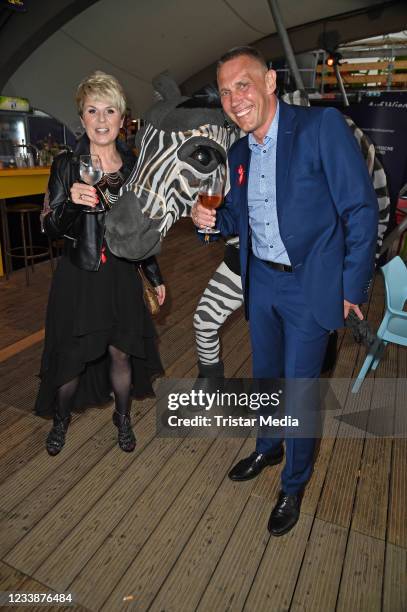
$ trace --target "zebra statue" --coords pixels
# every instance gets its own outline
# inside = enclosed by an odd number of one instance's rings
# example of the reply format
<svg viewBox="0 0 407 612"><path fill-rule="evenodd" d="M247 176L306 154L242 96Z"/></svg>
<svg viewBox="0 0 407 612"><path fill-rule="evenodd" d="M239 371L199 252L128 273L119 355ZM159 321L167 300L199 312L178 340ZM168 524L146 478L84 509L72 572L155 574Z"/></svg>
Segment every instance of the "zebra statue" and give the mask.
<svg viewBox="0 0 407 612"><path fill-rule="evenodd" d="M119 197L106 217L106 240L111 251L117 256L133 260L141 260L160 252L161 242L171 227L178 219L189 215L192 206L196 200L200 181L214 174L220 164L226 165L227 150L240 135L240 131L233 125L228 123L220 106L216 90L207 89L203 94L192 98L182 97L178 86L169 74L163 73L152 81L159 100L146 113L144 127L138 132L136 146L139 150L137 164L121 190Z"/></svg>
<svg viewBox="0 0 407 612"><path fill-rule="evenodd" d="M220 357L220 348L219 329L233 312L243 305L243 294L240 275L239 242L238 237L233 237L226 242L224 259L210 280L198 304L193 320L198 358L199 378L224 378L224 365ZM379 219L376 254L376 260L378 260L382 243L390 218L390 200L386 177L383 167L376 155L374 145L370 140L355 124L349 117L345 118L361 149L369 170L377 197L379 209ZM336 332L331 333L325 361L323 371L331 370L336 352ZM301 92L288 93L281 97L285 102L301 105L309 105L308 98L303 96Z"/></svg>

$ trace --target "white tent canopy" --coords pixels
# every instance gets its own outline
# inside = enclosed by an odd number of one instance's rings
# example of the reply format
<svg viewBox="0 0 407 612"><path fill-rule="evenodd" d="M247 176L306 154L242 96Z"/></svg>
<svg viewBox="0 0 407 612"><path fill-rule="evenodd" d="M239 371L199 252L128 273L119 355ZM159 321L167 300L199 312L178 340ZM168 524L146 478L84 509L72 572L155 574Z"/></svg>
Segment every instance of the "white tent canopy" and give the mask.
<svg viewBox="0 0 407 612"><path fill-rule="evenodd" d="M133 115L138 117L151 103L152 97L151 78L163 70L169 70L180 84L187 81L214 63L219 56L232 46L257 43L260 49L276 31L267 0L208 0L204 2L196 0L99 0L69 21L45 40L20 66L4 86L2 94L27 97L33 106L54 116L75 130L79 124L73 98L77 84L84 76L97 69L114 74L124 86ZM289 29L319 21L319 29L337 29L339 20L322 22L344 13L364 10L384 3L379 0L302 0L280 0L280 7L285 26ZM380 33L380 19L376 19L372 33ZM209 77L214 76L213 68L205 72Z"/></svg>

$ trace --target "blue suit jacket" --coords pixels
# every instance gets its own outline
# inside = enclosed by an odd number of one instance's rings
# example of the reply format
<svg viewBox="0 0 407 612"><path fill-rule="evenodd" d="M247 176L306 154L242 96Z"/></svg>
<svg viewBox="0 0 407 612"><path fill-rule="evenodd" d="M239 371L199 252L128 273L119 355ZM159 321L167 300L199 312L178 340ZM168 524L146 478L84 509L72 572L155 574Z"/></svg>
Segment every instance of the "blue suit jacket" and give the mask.
<svg viewBox="0 0 407 612"><path fill-rule="evenodd" d="M306 301L319 324L326 329L334 329L343 326L343 298L357 304L366 301L373 273L378 223L378 204L370 176L356 140L339 111L333 108L308 108L285 104L281 100L277 146L276 185L277 212L281 237ZM246 316L248 312L248 260L251 249L247 194L250 153L247 136L232 145L228 157L230 176L230 190L225 199L224 206L217 211L217 226L223 235L239 234L240 240L241 275L245 294ZM239 179L243 168L244 175L243 185Z"/></svg>

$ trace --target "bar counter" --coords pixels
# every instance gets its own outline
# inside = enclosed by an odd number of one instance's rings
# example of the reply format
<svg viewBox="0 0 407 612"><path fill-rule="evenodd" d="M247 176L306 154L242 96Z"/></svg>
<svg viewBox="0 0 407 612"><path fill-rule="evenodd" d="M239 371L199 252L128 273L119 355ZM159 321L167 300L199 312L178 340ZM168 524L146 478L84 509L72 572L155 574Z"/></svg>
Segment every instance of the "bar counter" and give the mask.
<svg viewBox="0 0 407 612"><path fill-rule="evenodd" d="M0 199L19 197L45 193L50 172L50 167L34 167L32 168L0 169Z"/></svg>
<svg viewBox="0 0 407 612"><path fill-rule="evenodd" d="M50 167L33 167L31 168L0 169L0 206L6 206L5 202L6 198L14 198L42 194L46 192L50 171ZM0 276L4 275L1 248L0 243Z"/></svg>

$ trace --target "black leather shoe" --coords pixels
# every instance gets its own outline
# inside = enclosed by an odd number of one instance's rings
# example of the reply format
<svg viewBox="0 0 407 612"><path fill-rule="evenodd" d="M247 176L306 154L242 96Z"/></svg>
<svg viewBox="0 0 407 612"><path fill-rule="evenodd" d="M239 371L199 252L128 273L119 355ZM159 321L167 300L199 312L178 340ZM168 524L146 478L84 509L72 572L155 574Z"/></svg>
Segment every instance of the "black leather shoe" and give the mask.
<svg viewBox="0 0 407 612"><path fill-rule="evenodd" d="M299 519L302 494L287 494L282 491L280 491L277 503L271 513L268 524L268 529L271 534L275 536L280 536L285 534L292 529Z"/></svg>
<svg viewBox="0 0 407 612"><path fill-rule="evenodd" d="M113 417L113 421L114 425L118 428L118 443L120 448L125 452L130 452L134 451L136 444L136 439L134 433L132 429L131 422L129 414L121 414L114 410Z"/></svg>
<svg viewBox="0 0 407 612"><path fill-rule="evenodd" d="M62 449L64 447L66 434L70 421L71 417L70 416L63 418L57 413L54 416L53 426L46 438L46 448L49 455L54 456L58 454Z"/></svg>
<svg viewBox="0 0 407 612"><path fill-rule="evenodd" d="M279 464L283 460L284 454L283 446L282 446L272 453L259 453L255 451L248 457L238 462L228 474L229 478L234 481L242 481L249 480L257 476L265 467Z"/></svg>

